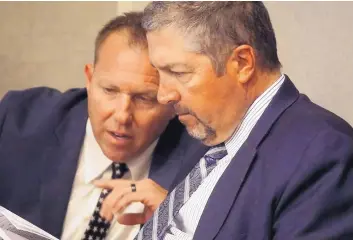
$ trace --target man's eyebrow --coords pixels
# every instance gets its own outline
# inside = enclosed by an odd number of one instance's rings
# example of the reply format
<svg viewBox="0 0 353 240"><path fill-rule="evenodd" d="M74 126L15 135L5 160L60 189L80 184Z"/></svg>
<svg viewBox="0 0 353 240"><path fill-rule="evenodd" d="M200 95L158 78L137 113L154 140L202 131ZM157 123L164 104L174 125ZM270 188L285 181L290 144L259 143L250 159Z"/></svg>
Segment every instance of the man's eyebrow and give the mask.
<svg viewBox="0 0 353 240"><path fill-rule="evenodd" d="M130 92L130 94L135 95L145 95L151 97L157 97L157 94L158 90L156 89L144 89L140 88L142 89L132 89Z"/></svg>

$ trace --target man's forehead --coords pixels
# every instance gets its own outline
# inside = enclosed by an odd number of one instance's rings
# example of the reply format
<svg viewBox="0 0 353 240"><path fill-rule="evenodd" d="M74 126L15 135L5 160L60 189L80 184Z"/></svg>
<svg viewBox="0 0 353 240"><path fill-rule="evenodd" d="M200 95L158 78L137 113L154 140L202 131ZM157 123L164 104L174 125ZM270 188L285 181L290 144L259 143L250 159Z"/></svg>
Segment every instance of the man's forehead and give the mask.
<svg viewBox="0 0 353 240"><path fill-rule="evenodd" d="M149 51L159 51L163 49L167 50L171 50L179 48L182 48L184 44L184 39L178 34L170 30L170 28L154 31L147 33L147 38Z"/></svg>
<svg viewBox="0 0 353 240"><path fill-rule="evenodd" d="M143 70L151 68L149 61L148 54L148 50L146 46L134 45L129 44L128 37L123 34L119 33L111 33L103 43L99 50L98 55L98 60L96 64L97 66L106 70L107 68L118 67L128 69L141 69Z"/></svg>
<svg viewBox="0 0 353 240"><path fill-rule="evenodd" d="M134 52L133 50L124 51L108 56L109 55L104 56L96 63L95 68L95 73L101 77L106 77L115 78L120 76L118 75L125 75L129 74L131 78L142 77L147 79L152 78L153 81L155 80L153 78L158 78L158 73L155 68L154 69L151 65L147 54L147 50L145 53Z"/></svg>
<svg viewBox="0 0 353 240"><path fill-rule="evenodd" d="M149 54L150 62L153 66L159 69L163 68L167 68L171 69L173 68L188 69L193 69L194 62L189 60L193 58L198 54L190 50L186 41L179 35L174 33L174 35L170 35L170 28L168 31L164 30L153 32L148 33L147 37L148 39L148 50Z"/></svg>
<svg viewBox="0 0 353 240"><path fill-rule="evenodd" d="M167 46L158 45L155 47L151 46L150 48L149 46L149 57L150 63L153 67L158 68L163 68L188 67L189 65L186 60L187 60L187 56L182 51L178 51L170 48Z"/></svg>
<svg viewBox="0 0 353 240"><path fill-rule="evenodd" d="M125 47L127 48L117 49L111 48L104 52L102 51L100 56L100 60L96 63L99 65L100 64L112 64L129 68L135 67L137 65L146 65L147 68L149 63L148 53L147 49L140 50L140 49L131 48Z"/></svg>
<svg viewBox="0 0 353 240"><path fill-rule="evenodd" d="M119 71L115 70L110 72L108 71L95 71L94 76L94 78L100 81L101 82L114 85L133 85L137 88L139 87L152 88L158 87L159 81L159 75L148 75L144 73L142 73L131 71L125 71L123 70Z"/></svg>

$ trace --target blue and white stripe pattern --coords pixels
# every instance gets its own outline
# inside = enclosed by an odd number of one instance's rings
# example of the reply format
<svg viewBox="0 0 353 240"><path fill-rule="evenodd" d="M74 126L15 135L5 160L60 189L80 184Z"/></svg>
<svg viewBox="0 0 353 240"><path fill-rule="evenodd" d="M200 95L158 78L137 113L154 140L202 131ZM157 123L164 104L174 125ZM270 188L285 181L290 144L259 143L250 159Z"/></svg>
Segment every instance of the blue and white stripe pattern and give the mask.
<svg viewBox="0 0 353 240"><path fill-rule="evenodd" d="M223 157L227 155L227 151L223 143L210 149L200 161L192 170L182 182L178 184L172 192L164 201L155 212L153 218L144 226L144 230L140 234L143 239L163 239L166 232L174 218L179 211L181 207L185 204L203 181L216 165L218 160L222 159Z"/></svg>
<svg viewBox="0 0 353 240"><path fill-rule="evenodd" d="M230 139L225 142L225 147L228 154L218 161L216 165L213 165L208 172L207 167L207 155L218 149L214 147L208 152L205 155L184 180L182 183L183 187L178 188L180 183L159 207L156 211L152 219L146 223L135 239L142 240L159 240L163 239L168 240L192 240L194 234L208 199L216 184L227 167L242 145L246 140L257 122L283 83L285 76L281 74L281 77L266 90L262 95L257 98L248 110L239 126ZM178 201L181 205L175 216L168 214L168 216L160 215L160 212L175 212L175 205L174 201ZM200 176L192 176L194 169L199 169ZM168 211L161 211L161 209L168 209ZM168 221L160 220L168 218ZM196 183L201 180L202 184Z"/></svg>

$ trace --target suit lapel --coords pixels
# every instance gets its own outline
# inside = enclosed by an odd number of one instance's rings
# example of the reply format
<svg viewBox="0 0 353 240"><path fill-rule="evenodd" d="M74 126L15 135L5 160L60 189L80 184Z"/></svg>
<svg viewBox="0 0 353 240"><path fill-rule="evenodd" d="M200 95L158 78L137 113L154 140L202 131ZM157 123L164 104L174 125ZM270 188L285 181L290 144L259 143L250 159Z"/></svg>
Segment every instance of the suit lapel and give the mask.
<svg viewBox="0 0 353 240"><path fill-rule="evenodd" d="M158 143L154 152L153 153L151 165L149 173L149 177L160 185L165 188L169 187L172 180L173 176L175 176L175 170L179 167L180 159L175 159L175 151L179 151L177 150L180 149L180 140L183 129L183 127L176 119L171 120L163 134L160 137Z"/></svg>
<svg viewBox="0 0 353 240"><path fill-rule="evenodd" d="M78 160L84 137L87 118L87 101L84 100L66 113L57 113L59 119L64 116L64 120L59 120L55 133L56 137L56 143L46 149L44 154L43 165L41 180L41 195L40 199L41 217L41 226L47 231L59 238L62 231L63 221L65 217L68 204L75 175L77 168Z"/></svg>
<svg viewBox="0 0 353 240"><path fill-rule="evenodd" d="M229 165L217 183L205 207L194 236L194 239L214 239L221 228L229 213L240 191L242 186L246 180L248 174L255 159L257 148L261 143L270 130L273 125L283 112L289 107L298 99L299 95L298 91L286 75L286 79L268 107L263 114L257 123L247 139Z"/></svg>

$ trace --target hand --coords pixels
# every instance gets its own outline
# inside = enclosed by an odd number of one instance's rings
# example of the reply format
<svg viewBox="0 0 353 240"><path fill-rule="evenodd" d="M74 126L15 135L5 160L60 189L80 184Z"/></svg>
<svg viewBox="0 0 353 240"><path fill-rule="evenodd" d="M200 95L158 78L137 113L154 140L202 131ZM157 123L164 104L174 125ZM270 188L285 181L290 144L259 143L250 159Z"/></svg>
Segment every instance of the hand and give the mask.
<svg viewBox="0 0 353 240"><path fill-rule="evenodd" d="M110 222L113 218L114 214L118 213L117 221L121 224L128 225L143 224L151 217L153 213L163 201L169 192L150 179L146 179L136 182L128 180L118 179L113 180L98 180L93 183L98 187L112 190L104 200L101 208L100 215ZM121 215L126 207L133 202L141 202L145 207L143 213L133 213ZM132 192L131 187L132 182L136 185L136 192Z"/></svg>

